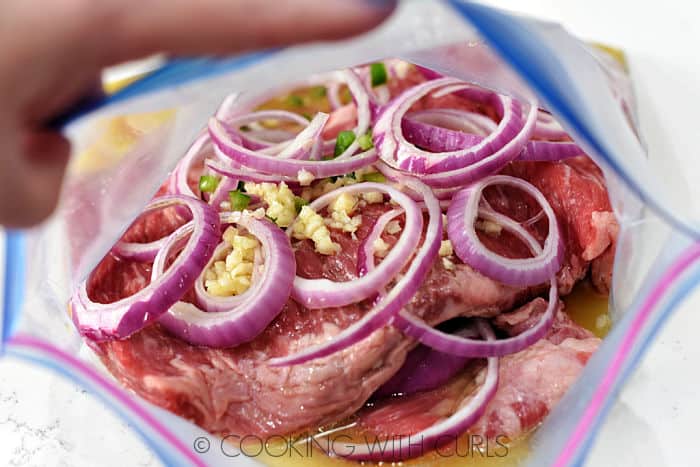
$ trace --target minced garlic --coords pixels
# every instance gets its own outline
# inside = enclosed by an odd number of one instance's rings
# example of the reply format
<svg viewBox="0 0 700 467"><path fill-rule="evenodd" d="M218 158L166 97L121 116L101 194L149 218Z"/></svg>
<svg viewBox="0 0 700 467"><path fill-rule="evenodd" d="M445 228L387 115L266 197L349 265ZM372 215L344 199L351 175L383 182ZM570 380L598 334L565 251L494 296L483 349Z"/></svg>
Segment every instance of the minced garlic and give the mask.
<svg viewBox="0 0 700 467"><path fill-rule="evenodd" d="M284 182L278 184L270 183L260 183L246 182L244 186L246 193L258 196L263 199L267 205L266 214L269 218L273 219L278 226L283 227L287 227L292 224L297 214L295 202L295 195L287 186Z"/></svg>
<svg viewBox="0 0 700 467"><path fill-rule="evenodd" d="M379 236L373 243L374 254L379 257L385 257L389 251L390 245L386 242Z"/></svg>
<svg viewBox="0 0 700 467"><path fill-rule="evenodd" d="M368 203L370 204L379 203L383 202L384 198L382 193L376 191L372 192L363 193L362 198Z"/></svg>
<svg viewBox="0 0 700 467"><path fill-rule="evenodd" d="M493 236L499 236L502 230L502 226L494 222L487 220L480 220L475 223L475 228L480 230L487 234Z"/></svg>
<svg viewBox="0 0 700 467"><path fill-rule="evenodd" d="M447 257L442 257L442 261L444 269L451 271L455 269L455 264Z"/></svg>
<svg viewBox="0 0 700 467"><path fill-rule="evenodd" d="M444 257L451 256L453 253L453 248L452 244L450 240L443 240L441 243L439 251L439 256Z"/></svg>
<svg viewBox="0 0 700 467"><path fill-rule="evenodd" d="M411 64L405 61L401 60L397 60L392 63L394 71L399 79L403 79L407 76L409 71L411 70L412 66Z"/></svg>
<svg viewBox="0 0 700 467"><path fill-rule="evenodd" d="M307 205L302 207L297 219L293 226L293 237L299 239L309 239L313 241L317 252L326 255L331 255L337 253L340 249L340 245L333 242L330 236L330 232L326 226L322 217Z"/></svg>
<svg viewBox="0 0 700 467"><path fill-rule="evenodd" d="M342 211L338 212L334 211L331 214L331 218L325 220L326 225L332 228L344 231L344 232L355 233L362 222L362 218L361 215L356 215L351 217L346 213Z"/></svg>
<svg viewBox="0 0 700 467"><path fill-rule="evenodd" d="M232 296L242 294L250 287L254 266L255 251L261 246L256 238L248 234L241 234L235 227L228 227L223 234L223 240L232 248L224 260L215 261L211 267L205 271L205 287L210 294L217 296Z"/></svg>
<svg viewBox="0 0 700 467"><path fill-rule="evenodd" d="M358 205L359 200L357 196L347 193L343 193L329 204L329 210L330 218L325 221L328 226L345 232L354 233L362 223L362 219L361 215L351 216Z"/></svg>
<svg viewBox="0 0 700 467"><path fill-rule="evenodd" d="M261 207L262 208L257 208L256 210L252 212L248 210L244 211L249 215L257 219L263 219L265 216L265 209Z"/></svg>
<svg viewBox="0 0 700 467"><path fill-rule="evenodd" d="M351 194L343 193L330 203L329 207L332 212L343 212L347 214L351 214L356 207L358 202L358 198Z"/></svg>
<svg viewBox="0 0 700 467"><path fill-rule="evenodd" d="M398 233L401 231L401 227L399 221L397 220L393 220L388 223L385 230L388 234L393 235Z"/></svg>
<svg viewBox="0 0 700 467"><path fill-rule="evenodd" d="M298 172L297 177L299 182L301 186L308 186L314 181L315 177L311 172L302 169Z"/></svg>
<svg viewBox="0 0 700 467"><path fill-rule="evenodd" d="M354 184L358 182L357 180L351 177L343 176L345 177L339 177L333 181L329 178L322 180L310 187L304 189L301 194L301 197L307 201L315 199L340 187Z"/></svg>

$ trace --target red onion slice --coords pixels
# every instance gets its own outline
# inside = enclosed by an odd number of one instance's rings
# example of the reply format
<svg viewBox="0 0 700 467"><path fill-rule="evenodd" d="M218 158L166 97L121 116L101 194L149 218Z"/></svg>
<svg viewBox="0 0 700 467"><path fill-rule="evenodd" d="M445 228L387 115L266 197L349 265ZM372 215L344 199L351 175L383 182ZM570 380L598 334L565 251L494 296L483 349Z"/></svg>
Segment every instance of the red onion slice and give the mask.
<svg viewBox="0 0 700 467"><path fill-rule="evenodd" d="M455 109L448 109L436 108L416 111L406 115L402 122L402 130L406 140L417 146L435 153L451 152L471 147L483 141L483 137L497 130L497 124L486 116L473 112Z"/></svg>
<svg viewBox="0 0 700 467"><path fill-rule="evenodd" d="M224 99L215 113L215 117L223 121L227 121L235 116L240 114L241 110L239 106L239 101L240 93L231 93Z"/></svg>
<svg viewBox="0 0 700 467"><path fill-rule="evenodd" d="M426 82L410 89L390 103L375 124L373 132L374 144L385 166L380 169L385 175L407 173L397 164L399 151L403 153L402 160L416 160L411 170L422 171L430 165L420 161L424 154L440 157L451 154L455 164L467 163L465 167L446 170L436 173L425 173L421 175L421 181L434 188L451 188L471 183L498 171L518 156L530 138L537 116L537 106L532 102L523 123L521 103L505 96L496 100L510 110L509 117L504 116L501 121L511 122L500 130L489 135L499 148L491 151L483 145L485 138L480 144L456 152L446 153L431 153L420 150L406 141L401 132L401 119L408 109L403 103L412 100L417 94L421 97L437 89L445 88L449 91L467 95L471 98L478 100L484 99L488 92L477 88L470 87L454 79L444 78ZM438 159L434 167L450 165L454 162L443 162ZM410 159L412 154L418 154L417 158Z"/></svg>
<svg viewBox="0 0 700 467"><path fill-rule="evenodd" d="M228 97L232 100L226 106L222 103L221 111L217 113L217 118L227 122L231 118L253 110L263 104L271 100L290 93L298 89L319 86L326 86L329 100L331 100L331 95L330 88L336 86L340 91L340 85L344 83L344 70L336 70L329 72L316 74L302 80L285 84L274 88L270 88L263 92L257 93L244 93L239 96L234 94ZM234 107L233 101L237 101Z"/></svg>
<svg viewBox="0 0 700 467"><path fill-rule="evenodd" d="M447 383L464 369L466 365L471 359L467 357L463 357L444 353L423 345L419 345L409 352L403 365L392 377L373 393L373 399L380 399L395 396L405 396L438 388ZM479 333L475 327L470 326L460 330L455 334L465 337L478 337Z"/></svg>
<svg viewBox="0 0 700 467"><path fill-rule="evenodd" d="M406 115L404 119L427 124L453 130L476 135L485 136L496 130L498 125L490 118L484 115L474 112L459 109L441 108L431 108L422 110L414 111Z"/></svg>
<svg viewBox="0 0 700 467"><path fill-rule="evenodd" d="M262 252L256 251L254 266L254 271L251 280L251 285L246 291L241 294L227 297L215 296L211 294L206 290L204 273L196 280L194 288L197 303L205 312L218 312L231 310L246 300L252 295L256 293L260 287L260 278L265 268L263 267L264 259ZM204 268L205 272L215 261L220 260L228 254L231 246L222 241L217 247L212 257Z"/></svg>
<svg viewBox="0 0 700 467"><path fill-rule="evenodd" d="M161 249L167 237L165 237L152 242L144 243L128 242L120 241L112 248L112 252L123 259L139 262L152 262L160 249Z"/></svg>
<svg viewBox="0 0 700 467"><path fill-rule="evenodd" d="M569 137L567 133L549 112L539 109L536 124L533 133L533 137L551 140L557 140L568 139Z"/></svg>
<svg viewBox="0 0 700 467"><path fill-rule="evenodd" d="M518 160L527 161L540 161L553 162L579 156L585 155L584 151L577 145L572 142L529 141L518 157Z"/></svg>
<svg viewBox="0 0 700 467"><path fill-rule="evenodd" d="M357 111L357 125L353 130L355 138L352 144L342 153L335 158L342 160L352 156L359 150L359 137L365 134L370 127L371 115L369 96L360 79L354 71L349 69L339 72L338 79L346 83L355 103Z"/></svg>
<svg viewBox="0 0 700 467"><path fill-rule="evenodd" d="M451 92L480 93L487 92L454 79L446 78L426 82L410 88L390 103L384 110L374 126L373 131L376 146L381 158L389 164L399 169L415 173L434 173L461 169L487 158L503 148L525 128L525 122L522 117L522 104L511 97L489 92L491 102L502 119L496 129L480 142L455 151L436 153L420 149L406 140L401 129L401 122L408 110L419 100L434 91L447 90ZM501 157L514 160L520 149L511 147Z"/></svg>
<svg viewBox="0 0 700 467"><path fill-rule="evenodd" d="M278 129L267 129L263 128L240 133L243 144L250 149L262 151L267 154L275 154L288 145L291 140L293 140L297 133L291 131ZM308 122L304 126L308 125Z"/></svg>
<svg viewBox="0 0 700 467"><path fill-rule="evenodd" d="M96 303L89 298L87 291L87 280L81 283L72 295L70 303L73 322L81 334L93 340L122 339L127 337L153 322L177 302L194 283L213 253L219 237L220 222L218 213L210 206L197 199L179 195L170 195L155 199L147 206L146 210L160 209L174 205L184 205L190 209L193 219L191 223L192 233L182 252L175 260L166 274L153 281L143 289L131 296L108 304Z"/></svg>
<svg viewBox="0 0 700 467"><path fill-rule="evenodd" d="M296 181L303 171L311 173L315 177L339 175L364 167L377 158L374 152L369 151L359 155L351 161L347 161L360 147L357 141L333 161L323 164L320 170L316 170L317 163L305 164L284 164L290 160L319 161L322 155L333 149L335 140L323 141L320 136L328 116L320 112L310 123L303 117L294 113L280 110L265 110L246 113L234 110L233 105L238 96L234 95L227 98L225 110L220 110L216 116L226 116L226 125L219 118L220 136L228 145L214 144L214 152L234 166L243 166L238 169L249 173L248 177L229 175L234 178L245 180L254 178L258 181L279 181L284 177ZM257 122L264 119L286 120L305 126L303 130L292 139L282 140L284 132L277 131L273 136L279 142L273 143L255 138L258 133L269 131L263 129L252 134L238 130L240 126ZM349 70L332 74L338 79L346 82L355 100L358 116L358 123L355 131L356 135L364 134L369 127L369 121L371 116L367 99L355 74ZM248 165L239 159L248 159ZM261 175L251 174L251 169ZM285 167L287 176L283 174Z"/></svg>
<svg viewBox="0 0 700 467"><path fill-rule="evenodd" d="M345 282L334 282L327 279L308 279L296 276L291 296L294 300L308 308L321 308L338 307L356 303L373 296L393 279L403 268L412 255L419 243L423 227L423 218L420 208L408 195L386 184L370 182L365 182L338 188L314 200L309 206L317 212L343 194L353 194L369 192L378 192L385 193L405 211L406 219L402 235L379 267L354 280ZM288 236L293 232L294 223L287 230Z"/></svg>
<svg viewBox="0 0 700 467"><path fill-rule="evenodd" d="M503 356L517 352L535 343L545 335L553 323L558 307L558 292L556 278L553 274L550 280L550 286L547 309L538 322L531 328L516 336L491 342L479 341L445 333L430 326L418 318L402 311L392 322L407 335L416 339L425 345L442 352L465 357L478 357ZM538 255L542 252L542 248L533 236L518 223L504 215L490 210L480 210L479 216L497 223L513 233L528 245L534 255Z"/></svg>
<svg viewBox="0 0 700 467"><path fill-rule="evenodd" d="M328 161L299 160L305 158L301 156L296 158L282 159L250 150L235 142L228 133L222 123L213 117L209 123L209 132L217 148L226 156L245 167L269 174L274 174L297 178L302 171L310 172L315 178L322 178L343 175L373 164L377 159L376 151L372 149L349 158L341 160L335 159ZM319 113L304 131L297 136L299 152L309 154L314 146L314 140L320 136L320 132L328 117L327 114ZM312 134L311 138L307 137Z"/></svg>
<svg viewBox="0 0 700 467"><path fill-rule="evenodd" d="M301 125L305 127L309 124L309 121L301 115L291 112L283 110L260 110L258 111L242 114L230 119L226 120L227 125L238 128L247 125L264 120L272 120L287 121Z"/></svg>
<svg viewBox="0 0 700 467"><path fill-rule="evenodd" d="M358 138L370 129L371 113L369 96L360 79L354 71L350 69L343 70L316 76L298 85L317 85L321 84L327 87L329 101L333 110L342 107L339 95L339 90L342 83L347 85L355 104L357 111L357 123L353 131L356 136L355 141L341 154L336 159L342 160L353 156L359 148ZM274 93L267 93L242 102L238 110L234 109L233 105L239 95L229 96L218 113L216 117L220 120L230 124L242 125L256 121L249 118L252 114L267 112L279 112L279 119L295 121L305 126L309 124L303 116L285 111L262 111L245 114L249 110L273 97ZM244 146L253 150L258 150L266 154L275 154L292 142L292 140L280 141L275 145L269 145L242 132L235 131L240 135ZM324 154L335 146L335 140L323 141L319 149ZM293 159L304 158L309 153L290 150L289 155L284 157ZM285 91L293 90L294 85L277 90L278 94ZM320 156L312 159L320 159Z"/></svg>
<svg viewBox="0 0 700 467"><path fill-rule="evenodd" d="M328 115L319 113L292 141L277 154L277 159L318 159L320 149L322 145L321 133L324 125L328 118Z"/></svg>
<svg viewBox="0 0 700 467"><path fill-rule="evenodd" d="M452 130L414 120L410 118L404 118L402 122L402 130L405 137L410 143L418 147L427 149L436 153L451 151L472 147L484 140L483 137L475 134Z"/></svg>
<svg viewBox="0 0 700 467"><path fill-rule="evenodd" d="M327 97L330 104L332 110L335 110L343 106L340 96L340 82L334 81L328 85L327 90Z"/></svg>
<svg viewBox="0 0 700 467"><path fill-rule="evenodd" d="M564 249L556 216L550 204L541 192L533 185L521 179L504 175L497 175L488 177L462 190L455 195L448 209L448 236L452 243L456 254L462 261L486 276L509 285L522 286L531 286L543 283L558 272L561 267ZM490 185L505 185L518 188L534 198L540 205L548 220L549 230L543 249L539 249L536 257L524 258L507 258L490 251L479 239L474 225L479 215L478 209L483 190Z"/></svg>
<svg viewBox="0 0 700 467"><path fill-rule="evenodd" d="M299 183L295 178L276 175L264 174L251 171L245 168L235 167L235 162L229 160L225 162L222 157L218 159L207 159L204 164L213 172L223 176L247 182L262 183L264 182L275 183L285 182L290 188L295 188L299 187ZM220 152L215 147L215 152Z"/></svg>
<svg viewBox="0 0 700 467"><path fill-rule="evenodd" d="M376 86L372 86L371 80L370 65L365 65L353 68L353 72L358 76L369 98L371 107L379 107L387 104L391 98L391 93L387 83ZM384 63L387 69L388 75L391 76L392 71L388 65Z"/></svg>
<svg viewBox="0 0 700 467"><path fill-rule="evenodd" d="M190 186L190 175L194 165L200 162L213 153L212 149L211 140L207 132L203 131L197 138L177 165L170 179L170 192L189 196L199 198L200 194L198 190L196 194ZM217 118L224 120L234 114L234 105L238 100L240 94L235 93L226 97L215 114ZM159 243L148 249L149 255L153 252L152 260L163 243ZM126 248L128 255L128 251L132 248ZM309 123L301 117L305 123Z"/></svg>
<svg viewBox="0 0 700 467"><path fill-rule="evenodd" d="M210 140L209 135L203 132L190 147L185 155L178 164L175 169L171 179L171 191L175 193L192 197L198 198L200 193L194 193L189 183L189 176L194 165L202 160L207 154L207 150Z"/></svg>
<svg viewBox="0 0 700 467"><path fill-rule="evenodd" d="M413 257L406 272L377 304L359 320L326 342L306 349L299 353L283 357L271 359L268 365L275 366L285 366L303 363L317 358L321 358L342 350L364 339L377 329L387 324L412 298L426 277L438 255L442 233L442 216L439 203L428 186L415 179L407 178L401 182L407 187L423 196L428 209L429 219L423 243Z"/></svg>
<svg viewBox="0 0 700 467"><path fill-rule="evenodd" d="M268 154L273 155L285 150L296 138L294 134L280 141L273 143L255 137L262 135L279 139L281 135L289 135L289 132L280 132L280 130L269 130L261 129L256 133L244 132L239 129L243 126L266 120L288 121L300 125L305 128L309 125L309 121L302 116L294 113L282 110L263 110L239 115L226 121L229 129L229 133L235 134L246 148ZM289 151L289 155L298 155L292 151ZM279 154L278 157L284 157Z"/></svg>
<svg viewBox="0 0 700 467"><path fill-rule="evenodd" d="M412 458L423 454L428 451L436 450L448 442L452 441L465 432L480 419L485 412L488 405L495 395L498 387L499 359L491 356L487 361L486 376L484 382L475 395L465 404L449 417L424 430L406 437L391 437L381 450L371 443L354 444L344 441L340 443L334 443L332 450L333 455L357 461L378 461L395 462ZM489 325L481 321L477 324L483 336L487 339L486 343L494 342L495 336ZM418 442L421 449L415 449Z"/></svg>
<svg viewBox="0 0 700 467"><path fill-rule="evenodd" d="M448 125L455 127L459 125L458 115L452 115L444 119L441 115L436 119L434 114L428 114L431 118L423 117L416 119L412 114L402 120L402 129L407 140L420 147L435 152L453 151L467 147L471 147L483 141L483 137L479 133L473 132L464 132L470 127L474 115L491 120L479 114L463 115L463 129L445 128L444 126ZM556 161L583 155L583 150L573 142L529 141L518 155L517 160L532 161ZM452 110L450 109L434 109L438 110ZM438 124L442 126L434 126Z"/></svg>
<svg viewBox="0 0 700 467"><path fill-rule="evenodd" d="M371 231L363 241L358 251L357 269L358 269L357 275L361 277L375 269L374 252L374 242L379 239L387 226L393 219L403 214L404 209L393 209L382 214L376 221Z"/></svg>
<svg viewBox="0 0 700 467"><path fill-rule="evenodd" d="M265 219L258 219L245 212L221 213L221 221L226 224L238 224L260 240L264 258L263 269L250 294L246 293L243 300L234 300L234 306L224 311L206 312L189 303L179 301L172 306L168 312L160 316L159 322L175 335L192 344L220 348L235 346L253 339L263 331L281 311L288 299L296 269L293 251L288 239L282 230L273 223ZM184 230L172 235L157 257L153 266L152 281L156 281L173 268L163 272L166 260L169 254L188 233Z"/></svg>
<svg viewBox="0 0 700 467"><path fill-rule="evenodd" d="M464 357L485 357L494 356L498 357L518 352L528 347L541 339L549 330L554 320L558 305L558 296L556 278L551 278L550 283L549 300L547 309L535 326L516 336L490 342L485 342L445 333L432 327L418 318L407 313L402 312L394 319L393 324L405 334L438 351L449 354Z"/></svg>

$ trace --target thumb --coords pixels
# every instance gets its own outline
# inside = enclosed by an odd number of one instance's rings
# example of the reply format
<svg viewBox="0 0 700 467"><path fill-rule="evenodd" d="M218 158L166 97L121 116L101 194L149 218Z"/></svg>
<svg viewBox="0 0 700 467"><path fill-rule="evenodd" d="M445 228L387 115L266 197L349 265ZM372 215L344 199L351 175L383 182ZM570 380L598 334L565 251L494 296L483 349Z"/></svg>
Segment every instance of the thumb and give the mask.
<svg viewBox="0 0 700 467"><path fill-rule="evenodd" d="M182 55L205 53L228 53L280 46L301 42L338 39L361 33L378 25L393 11L397 0L203 0L195 2L188 0L152 0L145 3L141 0L121 2L124 6L118 14L117 37L111 43L115 49L110 57L111 61L122 61L161 51Z"/></svg>

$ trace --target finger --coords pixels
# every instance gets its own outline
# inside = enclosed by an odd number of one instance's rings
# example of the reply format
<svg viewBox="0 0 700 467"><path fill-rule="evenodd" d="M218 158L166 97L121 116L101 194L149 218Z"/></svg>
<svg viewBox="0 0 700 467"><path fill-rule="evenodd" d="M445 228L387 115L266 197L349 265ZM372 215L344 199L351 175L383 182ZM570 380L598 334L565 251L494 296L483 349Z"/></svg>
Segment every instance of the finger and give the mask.
<svg viewBox="0 0 700 467"><path fill-rule="evenodd" d="M117 38L110 43L114 46L113 60L120 61L161 51L184 55L203 53L227 53L286 45L291 43L338 39L361 33L378 25L392 12L397 0L203 0L195 2L187 0L122 1L125 6L118 15Z"/></svg>
<svg viewBox="0 0 700 467"><path fill-rule="evenodd" d="M5 162L0 180L0 218L5 226L18 228L35 225L48 217L55 208L58 200L65 168L69 158L70 144L60 133L42 131L38 132L29 132L22 136L19 142L19 157L8 158Z"/></svg>

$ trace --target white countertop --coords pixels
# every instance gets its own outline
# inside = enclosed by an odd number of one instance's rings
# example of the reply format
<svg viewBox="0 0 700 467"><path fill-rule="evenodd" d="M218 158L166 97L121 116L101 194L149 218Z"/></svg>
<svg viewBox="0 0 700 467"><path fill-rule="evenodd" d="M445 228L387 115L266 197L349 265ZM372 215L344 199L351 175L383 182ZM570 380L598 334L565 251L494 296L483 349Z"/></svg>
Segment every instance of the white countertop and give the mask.
<svg viewBox="0 0 700 467"><path fill-rule="evenodd" d="M491 0L491 4L558 21L581 37L619 46L627 51L638 96L643 133L652 152L681 154L685 181L700 180L700 164L697 143L697 108L700 103L700 56L695 49L700 42L700 10L695 2L680 0L653 1L567 0ZM588 461L588 466L647 467L698 465L692 458L695 439L696 420L700 415L700 400L697 396L700 374L695 368L700 359L700 340L695 336L700 324L700 293L694 293L678 310L625 388L600 434ZM56 375L14 360L0 360L0 465L43 466L86 466L159 465L158 461L123 422L83 391L74 387ZM691 185L692 194L700 195L700 187Z"/></svg>

